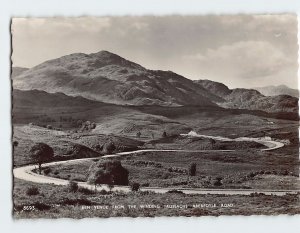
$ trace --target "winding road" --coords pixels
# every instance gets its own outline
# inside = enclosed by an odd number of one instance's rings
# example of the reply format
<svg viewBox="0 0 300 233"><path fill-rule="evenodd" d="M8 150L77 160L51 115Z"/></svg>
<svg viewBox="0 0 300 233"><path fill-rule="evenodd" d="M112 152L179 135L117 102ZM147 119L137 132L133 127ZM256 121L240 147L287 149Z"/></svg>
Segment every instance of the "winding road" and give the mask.
<svg viewBox="0 0 300 233"><path fill-rule="evenodd" d="M242 189L207 189L185 188L176 188L176 190L181 191L186 194L212 194L241 195L249 195L253 193L262 193L268 195L281 195L298 193L300 190L264 190ZM14 177L19 179L36 183L44 184L63 185L68 185L69 181L62 179L46 176L35 173L33 171L36 167L36 165L29 165L21 167L15 168L13 170ZM245 138L247 137L232 139L221 137L210 136L204 135L199 135L194 132L190 132L189 134L181 134L182 136L193 137L200 137L211 138L216 140L229 141L254 141L265 145L267 148L261 150L263 151L274 150L280 148L284 146L284 144L280 142L270 140L266 140L259 138ZM100 158L120 157L120 156L136 154L146 152L215 152L229 152L234 150L167 150L147 149L138 150L127 152L122 152L110 155L106 155ZM64 161L60 161L48 163L44 164L43 167L47 167L59 165L64 164L68 164L77 163L83 161L93 160L98 158L85 158L83 159L77 159ZM152 191L156 193L166 193L175 189L175 188L147 187L143 187L139 190L144 191ZM129 192L131 191L129 186L114 186L113 191L120 191ZM78 186L90 189L94 189L95 187L85 182L78 182ZM99 191L104 189L109 190L108 186L103 184L103 185L97 187L98 192Z"/></svg>

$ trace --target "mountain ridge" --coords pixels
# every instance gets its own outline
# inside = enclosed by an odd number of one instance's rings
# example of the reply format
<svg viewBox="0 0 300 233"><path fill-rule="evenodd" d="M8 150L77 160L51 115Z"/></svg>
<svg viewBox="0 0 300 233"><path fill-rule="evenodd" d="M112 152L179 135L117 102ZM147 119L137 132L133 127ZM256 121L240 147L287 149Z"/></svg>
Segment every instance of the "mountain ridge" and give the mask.
<svg viewBox="0 0 300 233"><path fill-rule="evenodd" d="M137 64L106 51L90 54L89 55L80 53L68 55L63 57L47 61L28 70L13 79L13 85L15 89L28 90L34 89L47 91L48 93L61 92L73 96L79 95L89 99L117 104L145 105L152 104L171 106L178 106L187 104L202 105L216 105L210 100L220 100L220 98L201 87L194 85L192 81L170 71L149 70Z"/></svg>

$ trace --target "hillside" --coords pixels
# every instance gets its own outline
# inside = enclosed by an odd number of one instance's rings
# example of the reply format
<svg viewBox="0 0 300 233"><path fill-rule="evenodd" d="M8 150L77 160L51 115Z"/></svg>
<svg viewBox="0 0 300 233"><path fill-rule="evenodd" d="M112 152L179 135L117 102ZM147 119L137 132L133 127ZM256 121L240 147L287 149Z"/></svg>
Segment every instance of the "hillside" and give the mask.
<svg viewBox="0 0 300 233"><path fill-rule="evenodd" d="M99 102L86 99L82 97L74 97L68 96L62 93L54 93L50 94L44 91L35 90L25 91L14 89L13 92L13 105L15 108L26 107L39 107L43 108L64 107L88 106L103 105L104 103Z"/></svg>
<svg viewBox="0 0 300 233"><path fill-rule="evenodd" d="M260 91L259 92L266 96L284 95L289 95L294 97L299 98L299 92L297 89L293 89L286 86L287 85L282 85L276 86L270 85L272 86L258 87L253 89Z"/></svg>
<svg viewBox="0 0 300 233"><path fill-rule="evenodd" d="M223 101L216 102L220 106L226 108L242 109L255 110L260 110L268 112L289 112L298 113L298 98L292 96L286 95L266 96L256 90L252 89L237 88L232 90L223 84L216 82L208 80L196 80L195 83L203 87L222 98L223 98Z"/></svg>
<svg viewBox="0 0 300 233"><path fill-rule="evenodd" d="M52 60L47 61L24 72L13 79L13 87L22 90L30 90L34 89L41 90L51 93L60 92L72 96L81 96L92 100L123 105L127 104L132 105L152 105L173 106L188 105L211 106L216 105L211 101L220 101L221 99L204 88L198 85L194 85L192 81L170 71L157 71L149 70L137 64L127 60L115 54L105 51L91 54L76 53Z"/></svg>

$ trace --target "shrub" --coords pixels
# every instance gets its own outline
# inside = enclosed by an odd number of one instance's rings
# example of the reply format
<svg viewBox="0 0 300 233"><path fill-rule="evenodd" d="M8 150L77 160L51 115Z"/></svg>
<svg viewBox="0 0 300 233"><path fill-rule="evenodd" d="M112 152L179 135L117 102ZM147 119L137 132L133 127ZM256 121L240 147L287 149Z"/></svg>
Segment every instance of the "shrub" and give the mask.
<svg viewBox="0 0 300 233"><path fill-rule="evenodd" d="M53 129L52 125L47 125L47 129Z"/></svg>
<svg viewBox="0 0 300 233"><path fill-rule="evenodd" d="M213 186L221 186L222 184L222 180L221 182L222 178L221 177L217 177L213 184L215 185Z"/></svg>
<svg viewBox="0 0 300 233"><path fill-rule="evenodd" d="M111 141L109 142L104 144L103 147L103 151L105 154L109 154L113 152L116 148L113 142Z"/></svg>
<svg viewBox="0 0 300 233"><path fill-rule="evenodd" d="M163 138L166 138L167 137L167 133L164 131L162 135Z"/></svg>
<svg viewBox="0 0 300 233"><path fill-rule="evenodd" d="M54 175L58 175L59 173L60 172L56 170L55 172L54 170Z"/></svg>
<svg viewBox="0 0 300 233"><path fill-rule="evenodd" d="M133 182L131 185L131 191L138 191L140 188L140 184L136 182Z"/></svg>
<svg viewBox="0 0 300 233"><path fill-rule="evenodd" d="M13 141L13 146L16 147L17 147L19 143L17 142L19 141Z"/></svg>
<svg viewBox="0 0 300 233"><path fill-rule="evenodd" d="M108 187L111 192L114 187L114 185L112 184L108 184Z"/></svg>
<svg viewBox="0 0 300 233"><path fill-rule="evenodd" d="M191 163L189 167L189 175L191 176L195 176L196 174L196 163Z"/></svg>
<svg viewBox="0 0 300 233"><path fill-rule="evenodd" d="M179 190L173 189L174 190L170 190L166 193L174 193L179 194L183 194L183 192Z"/></svg>
<svg viewBox="0 0 300 233"><path fill-rule="evenodd" d="M90 189L82 187L79 187L78 190L78 192L88 195L94 194L94 191Z"/></svg>
<svg viewBox="0 0 300 233"><path fill-rule="evenodd" d="M77 192L78 190L78 183L73 180L70 180L68 186L68 190L71 192Z"/></svg>
<svg viewBox="0 0 300 233"><path fill-rule="evenodd" d="M107 195L111 193L103 189L98 193L102 195Z"/></svg>
<svg viewBox="0 0 300 233"><path fill-rule="evenodd" d="M43 173L44 175L48 175L51 171L51 168L49 167L47 167L43 169Z"/></svg>
<svg viewBox="0 0 300 233"><path fill-rule="evenodd" d="M164 172L161 177L162 179L166 179L170 178L171 174L168 172Z"/></svg>
<svg viewBox="0 0 300 233"><path fill-rule="evenodd" d="M32 187L28 187L26 191L26 195L30 196L34 195L38 195L39 193L39 189L35 186L30 186Z"/></svg>
<svg viewBox="0 0 300 233"><path fill-rule="evenodd" d="M96 123L92 122L94 123L91 123L90 127L91 129L95 129L96 127Z"/></svg>

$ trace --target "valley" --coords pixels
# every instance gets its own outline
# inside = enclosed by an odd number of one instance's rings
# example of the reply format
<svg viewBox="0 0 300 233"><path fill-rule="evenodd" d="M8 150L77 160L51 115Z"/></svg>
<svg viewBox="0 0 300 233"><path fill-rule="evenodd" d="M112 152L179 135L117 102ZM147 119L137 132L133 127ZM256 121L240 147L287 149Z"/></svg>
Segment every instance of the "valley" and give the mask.
<svg viewBox="0 0 300 233"><path fill-rule="evenodd" d="M114 211L107 212L102 216L141 216L178 215L182 216L248 214L247 207L243 204L250 200L254 208L259 208L262 213L267 213L270 206L274 207L274 214L286 213L291 207L295 213L299 213L300 209L295 201L299 195L299 171L298 98L286 95L266 96L252 89L230 89L223 84L208 80L192 81L170 71L159 71L149 70L108 51L101 51L93 54L73 54L45 62L30 69L18 68L13 76L12 116L13 130L12 142L13 146L14 194L14 217L21 218L28 214L34 219L44 214L51 218L72 216L78 218L98 215L92 212L81 215L79 209L81 205L106 205L111 201L122 204L151 202L163 205L168 203L173 199L179 203L189 205L204 200L220 203L230 198L237 205L229 211L219 209L207 210L192 207L182 212L168 209L126 212ZM35 205L38 211L29 213L20 210L27 205ZM49 147L47 157L43 159L44 153L41 149Z"/></svg>

